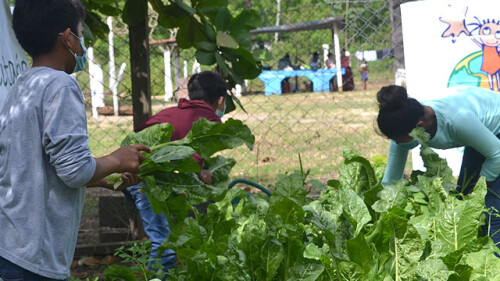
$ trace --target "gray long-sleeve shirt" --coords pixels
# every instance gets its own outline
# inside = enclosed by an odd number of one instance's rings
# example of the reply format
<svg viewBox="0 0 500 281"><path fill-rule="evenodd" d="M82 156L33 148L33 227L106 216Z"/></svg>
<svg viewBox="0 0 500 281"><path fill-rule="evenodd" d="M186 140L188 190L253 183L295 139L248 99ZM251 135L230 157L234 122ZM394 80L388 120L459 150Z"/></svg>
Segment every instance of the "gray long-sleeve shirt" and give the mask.
<svg viewBox="0 0 500 281"><path fill-rule="evenodd" d="M85 193L84 185L91 179L95 171L96 163L89 150L85 107L81 91L75 80L65 73L45 67L37 67L28 70L20 76L11 89L0 112L0 256L36 274L55 279L67 279L74 253Z"/></svg>

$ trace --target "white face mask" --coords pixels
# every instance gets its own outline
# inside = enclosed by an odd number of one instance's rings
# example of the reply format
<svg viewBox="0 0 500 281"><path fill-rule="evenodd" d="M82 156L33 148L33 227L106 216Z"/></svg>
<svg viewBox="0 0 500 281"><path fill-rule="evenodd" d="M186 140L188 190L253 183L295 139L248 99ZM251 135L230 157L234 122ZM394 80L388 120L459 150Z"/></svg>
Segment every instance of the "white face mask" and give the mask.
<svg viewBox="0 0 500 281"><path fill-rule="evenodd" d="M218 117L221 118L222 118L222 117L225 113L226 108L225 99L224 101L224 107L222 111L217 108L215 112Z"/></svg>
<svg viewBox="0 0 500 281"><path fill-rule="evenodd" d="M70 49L68 47L68 51L74 56L76 63L73 72L74 73L78 72L84 69L85 65L87 61L87 49L84 44L84 37L78 37L77 35L70 31L70 33L74 36L79 39L81 47L83 51L83 55L81 56L79 56ZM59 33L60 36L64 35L62 34L64 33Z"/></svg>

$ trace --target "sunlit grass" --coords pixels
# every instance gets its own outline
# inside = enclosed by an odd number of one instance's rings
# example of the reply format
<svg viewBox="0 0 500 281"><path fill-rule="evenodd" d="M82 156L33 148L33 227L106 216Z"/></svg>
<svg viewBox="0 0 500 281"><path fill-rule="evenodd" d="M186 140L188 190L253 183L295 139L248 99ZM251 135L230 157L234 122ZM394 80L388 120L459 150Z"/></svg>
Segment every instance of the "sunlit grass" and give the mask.
<svg viewBox="0 0 500 281"><path fill-rule="evenodd" d="M222 152L223 156L235 158L237 163L232 172L232 178L242 177L254 180L264 185L272 185L277 174L299 170L299 153L304 169L310 169L310 177L326 181L337 176L337 168L343 160L341 150L352 147L369 159L378 155L387 155L388 141L375 133L374 125L377 109L375 94L378 87L372 86L373 90L365 91L322 93L301 93L267 96L261 95L251 95L239 97L248 114L239 109L226 115L224 119L233 118L242 120L252 131L256 138L254 149L250 152L245 146L232 151ZM90 139L90 146L94 156L102 156L117 149L122 139L132 131L132 116L101 116L98 124L90 116L88 124ZM163 104L161 97L153 97L155 104L153 109L155 113L166 107L174 106L174 103Z"/></svg>

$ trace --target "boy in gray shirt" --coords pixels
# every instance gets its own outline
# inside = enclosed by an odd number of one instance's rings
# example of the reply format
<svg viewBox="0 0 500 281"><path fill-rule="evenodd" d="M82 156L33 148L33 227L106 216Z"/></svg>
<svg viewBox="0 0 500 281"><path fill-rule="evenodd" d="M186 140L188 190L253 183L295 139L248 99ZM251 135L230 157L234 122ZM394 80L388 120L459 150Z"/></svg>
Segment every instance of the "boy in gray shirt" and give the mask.
<svg viewBox="0 0 500 281"><path fill-rule="evenodd" d="M112 173L121 173L125 183L120 189L138 183L137 173L144 156L141 151L149 152L149 148L143 145L123 147L110 154L100 158L93 158L89 150L85 109L82 93L77 83L69 74L83 69L87 57L82 34L85 9L79 0L17 0L13 16L13 28L20 44L33 60L32 68L21 75L11 89L0 112L0 280L59 280L68 278L74 253L86 187L99 186L112 189L103 178Z"/></svg>

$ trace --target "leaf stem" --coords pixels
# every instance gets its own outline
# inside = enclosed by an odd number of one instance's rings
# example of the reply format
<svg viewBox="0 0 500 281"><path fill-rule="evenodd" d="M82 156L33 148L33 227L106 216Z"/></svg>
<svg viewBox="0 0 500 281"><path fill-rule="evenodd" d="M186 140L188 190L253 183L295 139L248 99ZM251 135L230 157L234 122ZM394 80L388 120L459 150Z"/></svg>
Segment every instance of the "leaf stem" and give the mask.
<svg viewBox="0 0 500 281"><path fill-rule="evenodd" d="M394 238L395 256L395 280L398 281L399 281L399 268L398 253L397 240L398 240L396 236Z"/></svg>

